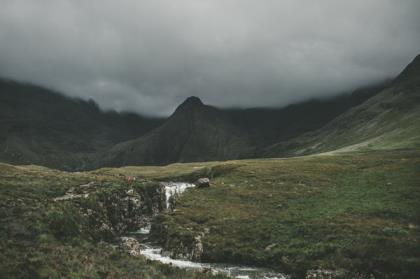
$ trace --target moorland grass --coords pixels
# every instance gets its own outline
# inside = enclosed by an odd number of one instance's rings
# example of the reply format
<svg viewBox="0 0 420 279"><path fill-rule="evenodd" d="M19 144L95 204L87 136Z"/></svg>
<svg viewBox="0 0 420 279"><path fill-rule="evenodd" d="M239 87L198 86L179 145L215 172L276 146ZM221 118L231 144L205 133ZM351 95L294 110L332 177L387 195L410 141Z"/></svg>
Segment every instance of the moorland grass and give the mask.
<svg viewBox="0 0 420 279"><path fill-rule="evenodd" d="M181 241L189 241L195 236L201 233L204 248L203 261L226 262L266 266L301 277L310 269L318 268L370 273L379 277L416 278L420 272L420 150L393 150L319 155L284 159L263 159L169 165L164 167L143 167L105 168L90 172L68 173L35 166L13 166L0 163L0 273L8 278L207 278L207 274L189 272L146 261L142 258L134 258L114 249L97 239L87 230L86 221L74 202L58 203L52 199L62 195L71 187L93 181L101 185L99 196L129 187L123 177L131 175L147 180L177 180L192 181L200 176L210 176L211 188L189 190L175 200L176 210L159 215L156 220L165 230L152 231L154 238L164 243L166 237ZM134 187L146 187L139 181Z"/></svg>
<svg viewBox="0 0 420 279"><path fill-rule="evenodd" d="M177 200L176 211L162 217L161 221L167 229L166 234L172 238L188 239L203 232L204 261L218 261L235 262L269 266L301 276L308 269L343 269L374 274L378 276L417 277L420 273L420 181L420 153L416 151L385 151L381 152L352 153L337 155L312 156L286 159L248 160L237 162L238 167L223 175L215 177L210 188L190 190Z"/></svg>

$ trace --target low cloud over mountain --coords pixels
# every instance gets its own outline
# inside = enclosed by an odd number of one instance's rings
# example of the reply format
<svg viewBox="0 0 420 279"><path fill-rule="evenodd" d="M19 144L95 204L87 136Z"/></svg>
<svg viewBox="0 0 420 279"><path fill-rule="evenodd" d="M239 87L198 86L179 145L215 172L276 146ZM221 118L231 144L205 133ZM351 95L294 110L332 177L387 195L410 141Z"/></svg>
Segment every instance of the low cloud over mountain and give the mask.
<svg viewBox="0 0 420 279"><path fill-rule="evenodd" d="M196 95L209 104L225 107L236 106L282 106L309 98L329 95L393 76L419 52L420 2L416 0L399 1L383 0L360 0L347 2L330 0L314 1L250 1L246 0L212 1L183 0L179 1L134 1L130 0L114 1L95 0L89 1L49 0L41 2L32 0L3 0L0 6L0 76L32 82L64 92L68 95L94 99L104 108L141 112L150 115L169 115L186 96Z"/></svg>

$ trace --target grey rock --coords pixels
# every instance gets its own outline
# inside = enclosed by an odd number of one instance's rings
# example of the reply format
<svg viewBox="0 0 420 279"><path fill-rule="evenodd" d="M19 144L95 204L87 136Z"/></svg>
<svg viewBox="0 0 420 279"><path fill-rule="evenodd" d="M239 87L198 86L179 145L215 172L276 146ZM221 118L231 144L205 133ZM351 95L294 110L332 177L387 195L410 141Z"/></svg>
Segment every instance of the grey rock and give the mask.
<svg viewBox="0 0 420 279"><path fill-rule="evenodd" d="M210 187L210 179L208 178L200 178L193 184L195 184L197 188L203 188Z"/></svg>

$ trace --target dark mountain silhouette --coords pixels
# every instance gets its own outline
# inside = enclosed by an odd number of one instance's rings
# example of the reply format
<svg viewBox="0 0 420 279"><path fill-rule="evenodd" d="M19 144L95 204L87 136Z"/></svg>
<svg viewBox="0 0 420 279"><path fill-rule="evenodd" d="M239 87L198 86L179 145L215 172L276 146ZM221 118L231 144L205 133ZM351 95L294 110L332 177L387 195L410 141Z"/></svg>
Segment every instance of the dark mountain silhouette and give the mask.
<svg viewBox="0 0 420 279"><path fill-rule="evenodd" d="M368 100L340 115L321 128L301 135L287 141L281 141L267 148L263 156L291 156L329 151L340 149L345 151L399 148L420 148L420 54L387 86L377 94Z"/></svg>
<svg viewBox="0 0 420 279"><path fill-rule="evenodd" d="M260 147L269 145L279 141L291 139L306 132L320 128L333 119L351 108L360 104L376 94L386 87L391 82L387 81L358 89L349 94L339 94L330 98L320 99L314 99L299 103L290 105L281 109L265 108L235 109L229 110L231 116L234 124L249 134L256 146Z"/></svg>
<svg viewBox="0 0 420 279"><path fill-rule="evenodd" d="M37 164L64 169L75 169L84 168L90 160L90 156L96 152L109 148L119 142L134 138L142 135L159 125L162 121L158 119L147 118L131 113L102 112L92 100L88 102L78 99L66 97L48 89L37 86L6 80L0 80L0 160L18 164Z"/></svg>
<svg viewBox="0 0 420 279"><path fill-rule="evenodd" d="M195 97L188 97L176 110L163 125L149 133L137 139L117 145L100 156L101 160L97 166L115 166L145 164L165 164L175 162L207 161L216 160L236 159L254 156L254 148L245 133L231 123L229 116L225 111L209 106L203 104L199 98Z"/></svg>
<svg viewBox="0 0 420 279"><path fill-rule="evenodd" d="M360 89L350 94L341 94L332 98L308 101L279 108L221 109L203 104L199 98L191 97L185 100L168 119L154 119L128 113L102 112L92 100L88 102L70 98L44 88L12 81L0 80L0 161L18 164L36 164L68 170L89 169L104 166L146 165L158 165L176 162L189 162L264 157L291 156L336 150L359 150L420 147L420 55L404 71L393 80Z"/></svg>
<svg viewBox="0 0 420 279"><path fill-rule="evenodd" d="M191 97L179 106L171 117L159 128L137 139L122 143L100 154L94 167L107 166L165 164L177 162L209 161L248 158L267 156L265 148L279 140L292 138L320 127L340 114L369 98L385 87L388 82L383 83L357 90L351 94L342 94L329 99L321 100L313 100L277 109L220 109L205 105L196 97Z"/></svg>

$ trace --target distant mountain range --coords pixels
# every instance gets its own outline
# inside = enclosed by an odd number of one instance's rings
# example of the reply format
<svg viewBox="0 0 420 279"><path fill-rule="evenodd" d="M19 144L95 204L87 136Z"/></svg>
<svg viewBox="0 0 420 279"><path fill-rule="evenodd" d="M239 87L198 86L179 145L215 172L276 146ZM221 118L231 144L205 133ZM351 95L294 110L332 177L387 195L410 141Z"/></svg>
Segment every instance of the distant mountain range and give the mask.
<svg viewBox="0 0 420 279"><path fill-rule="evenodd" d="M334 150L341 151L407 148L420 148L420 54L394 80L372 97L338 116L319 129L304 133L287 141L282 141L268 147L262 156L294 156L304 154L310 154Z"/></svg>
<svg viewBox="0 0 420 279"><path fill-rule="evenodd" d="M0 80L0 161L18 164L36 164L66 170L82 170L108 166L167 164L175 162L185 162L302 155L337 150L362 150L396 148L420 148L420 56L417 56L396 79L357 90L351 94L342 94L332 98L320 100L311 100L281 108L222 109L206 105L196 97L187 98L168 119L150 118L131 113L103 112L94 102L66 97L56 92L40 87L8 80Z"/></svg>

